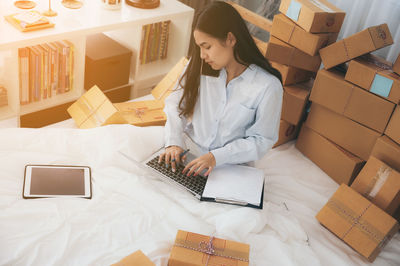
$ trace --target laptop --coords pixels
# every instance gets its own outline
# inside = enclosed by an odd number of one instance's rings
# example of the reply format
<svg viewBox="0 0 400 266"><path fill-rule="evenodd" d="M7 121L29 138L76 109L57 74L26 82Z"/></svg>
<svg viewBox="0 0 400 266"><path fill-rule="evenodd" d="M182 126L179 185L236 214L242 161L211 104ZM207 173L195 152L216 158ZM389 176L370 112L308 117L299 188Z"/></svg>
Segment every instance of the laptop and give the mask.
<svg viewBox="0 0 400 266"><path fill-rule="evenodd" d="M209 177L203 176L207 169L205 169L197 176L192 175L188 176L181 172L187 164L197 157L188 151L185 162L176 166L176 171L173 172L171 166L167 167L164 162L158 164L159 156L164 152L164 148L162 148L147 159L140 164L148 169L162 179L189 192L201 201L208 201L229 204L244 206L262 209L263 205L264 177L262 170L251 167L238 165L228 165L214 168ZM135 161L125 154L120 152L125 158L131 161Z"/></svg>

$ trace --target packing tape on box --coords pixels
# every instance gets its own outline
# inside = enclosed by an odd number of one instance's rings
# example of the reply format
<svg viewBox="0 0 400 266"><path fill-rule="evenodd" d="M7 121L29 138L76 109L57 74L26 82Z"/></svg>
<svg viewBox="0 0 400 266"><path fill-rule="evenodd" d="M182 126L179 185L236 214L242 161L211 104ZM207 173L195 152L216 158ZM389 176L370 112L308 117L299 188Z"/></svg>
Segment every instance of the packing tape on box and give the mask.
<svg viewBox="0 0 400 266"><path fill-rule="evenodd" d="M89 113L83 122L79 125L77 126L79 127L92 117L95 119L96 125L97 126L101 126L105 121L105 120L101 115L97 113L97 110L105 103L107 99L105 98L101 103L101 104L96 107L93 107L83 94L79 101L77 103L81 106L82 106L86 107L89 112Z"/></svg>
<svg viewBox="0 0 400 266"><path fill-rule="evenodd" d="M376 174L368 185L365 192L362 194L369 199L371 199L375 197L387 180L392 170L390 167L385 166L381 166L377 172Z"/></svg>
<svg viewBox="0 0 400 266"><path fill-rule="evenodd" d="M346 231L342 237L338 236L343 240L353 227L356 227L370 239L379 245L383 245L385 239L385 235L367 221L362 218L363 215L368 209L372 204L371 202L361 213L362 214L357 214L351 209L335 198L331 198L328 202L327 205L330 209L339 215L349 223L351 224L350 228Z"/></svg>
<svg viewBox="0 0 400 266"><path fill-rule="evenodd" d="M212 256L218 256L230 259L237 260L245 262L249 262L248 258L248 254L243 252L219 248L214 247L213 242L214 238L215 237L211 236L208 242L208 243L204 241L199 242L188 240L190 239L176 239L174 245L178 247L181 247L208 254L209 256L208 255L206 266L208 265L208 261L211 255Z"/></svg>
<svg viewBox="0 0 400 266"><path fill-rule="evenodd" d="M382 62L378 60L374 57L370 56L363 56L362 58L366 60L367 62L371 63L384 70L392 70L392 66L389 65L389 64ZM378 71L379 70L376 70L376 74Z"/></svg>

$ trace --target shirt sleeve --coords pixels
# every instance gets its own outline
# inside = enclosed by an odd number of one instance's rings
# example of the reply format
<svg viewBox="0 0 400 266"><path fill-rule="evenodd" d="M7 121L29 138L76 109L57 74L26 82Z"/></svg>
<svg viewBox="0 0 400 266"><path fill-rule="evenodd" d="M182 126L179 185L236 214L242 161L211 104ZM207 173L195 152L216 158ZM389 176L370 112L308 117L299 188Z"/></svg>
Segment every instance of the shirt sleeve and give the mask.
<svg viewBox="0 0 400 266"><path fill-rule="evenodd" d="M165 147L172 146L170 145L175 145L185 149L185 145L183 140L184 124L184 119L180 117L179 112L179 102L183 94L183 90L178 84L178 88L176 89L166 98L165 103L164 111L167 117L167 120L165 126Z"/></svg>
<svg viewBox="0 0 400 266"><path fill-rule="evenodd" d="M273 146L277 142L279 135L279 129L281 112L283 97L283 91L282 86L279 81L274 79L274 80L264 94L256 110L255 120L253 124L246 130L246 134L244 138L237 139L221 147L211 151L216 160L216 166L224 164L239 164L257 160L263 157Z"/></svg>

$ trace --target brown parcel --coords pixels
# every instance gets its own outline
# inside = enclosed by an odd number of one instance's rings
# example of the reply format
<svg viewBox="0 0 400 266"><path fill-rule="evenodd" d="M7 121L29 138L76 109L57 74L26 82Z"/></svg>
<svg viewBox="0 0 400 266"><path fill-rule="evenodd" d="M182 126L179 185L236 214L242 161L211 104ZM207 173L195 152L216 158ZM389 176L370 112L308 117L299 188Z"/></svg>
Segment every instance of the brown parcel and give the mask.
<svg viewBox="0 0 400 266"><path fill-rule="evenodd" d="M313 103L309 114L306 121L307 126L314 130L335 143L348 151L366 161L369 157L372 149L377 139L381 134L347 118L317 104Z"/></svg>
<svg viewBox="0 0 400 266"><path fill-rule="evenodd" d="M305 125L303 125L296 143L296 148L299 150L319 167L336 182L339 184L343 183L350 184L356 175L357 175L364 164L364 161L322 136Z"/></svg>
<svg viewBox="0 0 400 266"><path fill-rule="evenodd" d="M279 136L278 141L274 144L273 148L275 148L292 140L296 138L300 127L300 125L296 125L298 126L289 123L284 120L281 119L280 121Z"/></svg>
<svg viewBox="0 0 400 266"><path fill-rule="evenodd" d="M123 124L127 122L118 111L118 110L108 99L104 94L97 86L94 86L84 94L75 102L67 109L68 112L75 122L78 127L84 129L92 128L105 125L112 124Z"/></svg>
<svg viewBox="0 0 400 266"><path fill-rule="evenodd" d="M400 76L399 76L392 72L391 63L383 59L378 57L371 54L366 55L350 61L346 75L345 79L359 86L391 101L396 104L400 103ZM374 85L374 80L377 78L393 82L391 85L387 84L375 83Z"/></svg>
<svg viewBox="0 0 400 266"><path fill-rule="evenodd" d="M199 265L203 266L207 264L210 265L239 266L249 266L249 254L250 248L248 244L216 238L199 234L178 230L176 237L175 242L169 257L168 266L181 266L188 265L195 266Z"/></svg>
<svg viewBox="0 0 400 266"><path fill-rule="evenodd" d="M321 63L321 59L319 55L311 56L288 44L272 36L271 36L268 44L265 56L267 59L283 64L292 66L310 71L317 72L319 68Z"/></svg>
<svg viewBox="0 0 400 266"><path fill-rule="evenodd" d="M400 171L400 145L391 140L390 138L384 135L384 136L379 137L376 142L371 153L371 155L382 161L398 171Z"/></svg>
<svg viewBox="0 0 400 266"><path fill-rule="evenodd" d="M396 220L355 191L343 183L316 216L317 220L324 226L351 247L366 258L371 262L375 260L381 250L397 231L399 226Z"/></svg>
<svg viewBox="0 0 400 266"><path fill-rule="evenodd" d="M297 4L301 4L301 8L295 14L298 15L298 19L293 21L300 26L308 32L316 33L325 32L339 32L341 28L345 16L345 12L338 8L332 4L325 0L314 1L306 0L296 0ZM288 16L287 11L291 9L292 5L293 5L292 0L282 0L279 9L280 12Z"/></svg>
<svg viewBox="0 0 400 266"><path fill-rule="evenodd" d="M360 88L344 80L344 74L334 70L327 71L322 69L318 73L311 92L310 101L314 102L327 108L335 112L343 115L381 133L383 133L388 123L395 106L395 104L367 91Z"/></svg>
<svg viewBox="0 0 400 266"><path fill-rule="evenodd" d="M351 187L359 193L368 199L374 204L389 214L392 215L400 205L400 173L392 169L388 165L374 157L372 155L352 184Z"/></svg>
<svg viewBox="0 0 400 266"><path fill-rule="evenodd" d="M393 71L399 75L400 75L400 54L399 54L396 60L393 65Z"/></svg>
<svg viewBox="0 0 400 266"><path fill-rule="evenodd" d="M307 81L312 77L316 74L315 73L310 71L305 70L291 66L281 64L276 62L270 61L271 65L275 68L281 73L282 77L282 84L284 85L288 85L302 82Z"/></svg>
<svg viewBox="0 0 400 266"><path fill-rule="evenodd" d="M393 114L385 131L385 135L386 135L396 142L400 145L400 107L398 104Z"/></svg>
<svg viewBox="0 0 400 266"><path fill-rule="evenodd" d="M313 56L317 54L320 49L336 41L338 33L321 33L313 34L306 31L297 25L291 20L282 14L278 14L274 16L271 31L271 35L285 42L290 44L309 55Z"/></svg>
<svg viewBox="0 0 400 266"><path fill-rule="evenodd" d="M96 84L101 90L106 90L125 85L129 83L130 70L132 51L122 45L111 38L102 33L99 34L89 35L86 42L85 75L84 87L87 91Z"/></svg>
<svg viewBox="0 0 400 266"><path fill-rule="evenodd" d="M338 41L324 48L320 49L320 55L325 69L328 69L362 55L392 44L393 40L388 27L387 24L381 24L381 25L370 27L362 31L348 37L344 39Z"/></svg>
<svg viewBox="0 0 400 266"><path fill-rule="evenodd" d="M155 264L150 261L148 257L139 250L135 252L124 258L120 261L116 263L111 265L112 266L155 266Z"/></svg>
<svg viewBox="0 0 400 266"><path fill-rule="evenodd" d="M137 126L164 126L167 118L166 115L163 111L164 105L162 101L158 100L149 100L145 101L127 102L113 104L118 110L125 120L130 124Z"/></svg>
<svg viewBox="0 0 400 266"><path fill-rule="evenodd" d="M308 82L304 83L293 84L295 85L284 86L284 90L282 108L281 119L282 119L294 125L298 125L303 117L305 112L305 110L313 83L312 80Z"/></svg>

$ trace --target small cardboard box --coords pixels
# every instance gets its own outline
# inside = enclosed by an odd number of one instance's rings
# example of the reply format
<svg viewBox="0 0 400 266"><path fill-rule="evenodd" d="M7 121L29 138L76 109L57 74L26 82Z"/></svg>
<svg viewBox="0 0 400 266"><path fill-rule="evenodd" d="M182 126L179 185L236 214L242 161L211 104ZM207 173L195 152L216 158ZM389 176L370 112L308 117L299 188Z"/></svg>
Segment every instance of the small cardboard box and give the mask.
<svg viewBox="0 0 400 266"><path fill-rule="evenodd" d="M154 88L151 92L153 96L156 100L160 100L163 102L175 88L177 84L177 82L179 82L180 77L183 73L183 71L188 63L188 59L186 57L182 57L178 62L167 74Z"/></svg>
<svg viewBox="0 0 400 266"><path fill-rule="evenodd" d="M74 120L77 126L82 129L86 129L111 124L123 124L127 122L118 111L118 110L109 100L105 95L97 86L94 86L84 94L74 103L70 106L67 110L70 115Z"/></svg>
<svg viewBox="0 0 400 266"><path fill-rule="evenodd" d="M86 46L85 69L85 76L84 87L87 91L95 85L96 85L103 90L106 90L129 84L129 82L132 51L111 38L102 33L87 36Z"/></svg>
<svg viewBox="0 0 400 266"><path fill-rule="evenodd" d="M295 84L294 85L284 86L284 90L282 108L281 119L282 119L294 125L298 125L303 117L305 112L305 108L313 85L313 80L308 82Z"/></svg>
<svg viewBox="0 0 400 266"><path fill-rule="evenodd" d="M152 262L150 260L142 251L139 250L135 252L124 258L120 261L114 264L111 265L113 266L154 266L156 265Z"/></svg>
<svg viewBox="0 0 400 266"><path fill-rule="evenodd" d="M367 91L344 80L344 75L343 73L333 70L328 71L323 69L318 72L310 97L310 100L335 112L343 115L381 133L383 133L388 123L395 106L395 104Z"/></svg>
<svg viewBox="0 0 400 266"><path fill-rule="evenodd" d="M293 46L309 55L313 56L317 54L320 49L336 41L338 33L321 33L313 34L306 31L297 25L291 20L282 14L278 14L274 16L271 31L271 35Z"/></svg>
<svg viewBox="0 0 400 266"><path fill-rule="evenodd" d="M320 55L325 69L328 69L362 55L376 50L389 45L393 44L393 40L388 27L387 24L381 24L381 25L370 27L364 30L332 44L321 49L320 50Z"/></svg>
<svg viewBox="0 0 400 266"><path fill-rule="evenodd" d="M373 262L381 250L397 231L399 226L396 220L346 185L342 184L316 216L317 220L324 226L351 247L371 262Z"/></svg>
<svg viewBox="0 0 400 266"><path fill-rule="evenodd" d="M128 102L118 103L114 104L115 106L126 121L130 124L138 126L164 126L167 118L166 115L163 111L164 105L162 101L156 100L149 100L147 101Z"/></svg>
<svg viewBox="0 0 400 266"><path fill-rule="evenodd" d="M368 199L374 204L389 214L392 215L400 205L400 173L393 169L383 162L372 156L371 156L361 171L352 184L351 187L356 191Z"/></svg>
<svg viewBox="0 0 400 266"><path fill-rule="evenodd" d="M392 72L391 63L383 59L368 53L367 55L351 60L349 64L345 79L369 91L387 99L396 104L400 103L400 76Z"/></svg>
<svg viewBox="0 0 400 266"><path fill-rule="evenodd" d="M265 56L267 59L283 64L303 69L310 71L317 72L320 66L321 62L319 55L311 56L288 44L272 36L271 36L268 44Z"/></svg>
<svg viewBox="0 0 400 266"><path fill-rule="evenodd" d="M174 245L171 252L168 263L169 266L193 265L194 266L214 265L235 266L249 266L249 245L233 241L226 240L184 231L178 230Z"/></svg>
<svg viewBox="0 0 400 266"><path fill-rule="evenodd" d="M400 144L400 107L398 104L393 114L385 131L385 135L386 135L399 144Z"/></svg>
<svg viewBox="0 0 400 266"><path fill-rule="evenodd" d="M339 32L341 28L345 16L345 12L330 3L326 0L320 0L316 1L310 0L282 0L279 9L279 11L287 16L291 19L297 24L301 27L308 32L316 33L325 32Z"/></svg>
<svg viewBox="0 0 400 266"><path fill-rule="evenodd" d="M398 73L396 74L400 75L400 54L399 54L396 60L393 65L393 72Z"/></svg>
<svg viewBox="0 0 400 266"><path fill-rule="evenodd" d="M369 157L373 147L377 139L381 134L343 116L315 103L313 103L309 114L306 121L307 126L314 130L323 136L327 138L348 151L366 161Z"/></svg>
<svg viewBox="0 0 400 266"><path fill-rule="evenodd" d="M364 164L363 160L352 154L319 134L305 125L303 125L296 143L296 148L312 161L336 182L339 184L344 183L350 185L354 178L359 172Z"/></svg>
<svg viewBox="0 0 400 266"><path fill-rule="evenodd" d="M273 148L275 148L292 140L296 138L299 131L300 126L291 124L286 121L281 119L280 121L279 136L278 141L274 144Z"/></svg>
<svg viewBox="0 0 400 266"><path fill-rule="evenodd" d="M400 171L400 145L391 140L390 138L384 135L377 139L376 143L373 148L371 154L373 156L389 165L391 167L398 171Z"/></svg>
<svg viewBox="0 0 400 266"><path fill-rule="evenodd" d="M281 64L276 62L270 61L271 66L275 68L281 73L282 77L282 83L283 85L287 85L294 84L307 81L312 77L316 74L315 73L310 71L305 70L291 66Z"/></svg>

